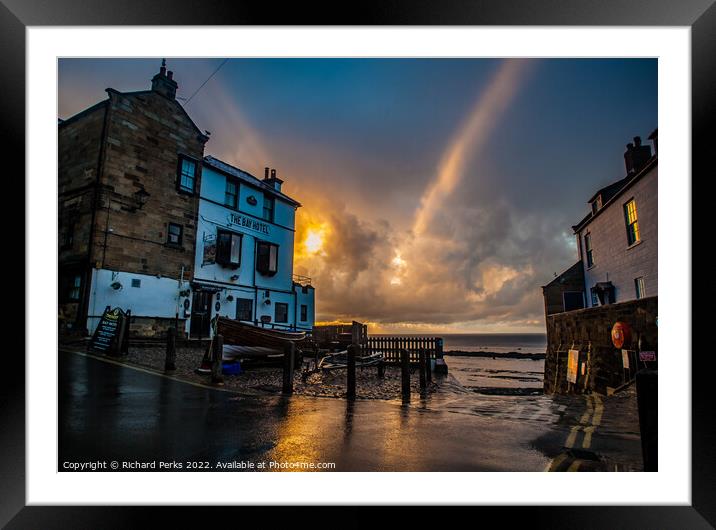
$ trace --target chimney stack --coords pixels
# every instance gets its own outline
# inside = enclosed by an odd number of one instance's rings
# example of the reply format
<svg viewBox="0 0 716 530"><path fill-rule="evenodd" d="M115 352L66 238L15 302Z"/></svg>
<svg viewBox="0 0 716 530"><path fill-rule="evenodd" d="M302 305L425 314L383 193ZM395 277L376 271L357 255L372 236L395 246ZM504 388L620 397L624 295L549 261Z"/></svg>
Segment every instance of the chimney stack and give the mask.
<svg viewBox="0 0 716 530"><path fill-rule="evenodd" d="M166 70L166 59L163 59L159 72L152 78L152 91L157 93L172 100L176 99L176 92L178 85L173 79L173 72Z"/></svg>
<svg viewBox="0 0 716 530"><path fill-rule="evenodd" d="M626 146L626 151L624 154L625 166L628 175L636 173L642 169L651 157L651 148L647 145L642 145L640 136L635 136L633 139L634 143L628 143Z"/></svg>
<svg viewBox="0 0 716 530"><path fill-rule="evenodd" d="M275 169L271 169L269 167L265 167L264 172L264 180L267 184L272 186L276 191L281 191L281 186L283 181L277 177L277 173ZM269 169L271 170L269 174Z"/></svg>

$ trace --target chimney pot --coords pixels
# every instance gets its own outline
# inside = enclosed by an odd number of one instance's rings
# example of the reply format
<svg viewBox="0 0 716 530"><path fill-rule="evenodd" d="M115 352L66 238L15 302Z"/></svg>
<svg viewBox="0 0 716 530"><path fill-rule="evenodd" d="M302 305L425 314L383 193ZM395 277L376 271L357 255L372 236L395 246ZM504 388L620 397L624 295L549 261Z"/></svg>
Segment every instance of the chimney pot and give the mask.
<svg viewBox="0 0 716 530"><path fill-rule="evenodd" d="M275 169L271 169L271 178L274 179L276 178L276 171Z"/></svg>
<svg viewBox="0 0 716 530"><path fill-rule="evenodd" d="M627 150L630 151L633 149L634 145L633 143L628 143L626 146Z"/></svg>
<svg viewBox="0 0 716 530"><path fill-rule="evenodd" d="M173 79L173 73L172 71L168 71L167 74L168 79L171 80Z"/></svg>
<svg viewBox="0 0 716 530"><path fill-rule="evenodd" d="M634 140L634 145L637 147L641 146L641 140L640 136L636 136L632 139Z"/></svg>
<svg viewBox="0 0 716 530"><path fill-rule="evenodd" d="M264 170L264 179L268 179L269 177L269 167L265 167Z"/></svg>

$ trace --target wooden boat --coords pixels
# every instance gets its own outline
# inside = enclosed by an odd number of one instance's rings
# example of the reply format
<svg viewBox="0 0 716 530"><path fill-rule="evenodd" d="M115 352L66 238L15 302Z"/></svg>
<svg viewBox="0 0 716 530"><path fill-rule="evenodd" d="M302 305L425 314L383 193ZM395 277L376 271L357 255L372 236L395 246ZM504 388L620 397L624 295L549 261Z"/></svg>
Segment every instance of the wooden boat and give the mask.
<svg viewBox="0 0 716 530"><path fill-rule="evenodd" d="M224 345L229 345L258 348L254 350L254 356L259 355L265 349L264 355L277 350L281 354L285 345L290 342L294 342L298 347L306 338L306 332L294 332L264 328L219 316L216 323L216 333L223 336ZM252 353L247 349L246 354Z"/></svg>

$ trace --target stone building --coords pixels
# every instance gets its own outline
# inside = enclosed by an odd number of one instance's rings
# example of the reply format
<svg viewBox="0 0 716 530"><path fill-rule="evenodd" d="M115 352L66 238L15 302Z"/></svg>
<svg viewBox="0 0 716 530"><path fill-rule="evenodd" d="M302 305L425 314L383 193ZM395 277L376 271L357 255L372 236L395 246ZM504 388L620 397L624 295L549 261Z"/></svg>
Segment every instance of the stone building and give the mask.
<svg viewBox="0 0 716 530"><path fill-rule="evenodd" d="M634 143L629 143L624 155L626 170L625 177L597 191L588 201L590 208L586 216L572 227L577 241L579 261L543 288L547 315L576 309L599 306L658 295L658 181L657 130L649 136L654 145L654 155L648 145L642 145L640 137L634 137ZM582 291L582 300L580 304L578 291Z"/></svg>
<svg viewBox="0 0 716 530"><path fill-rule="evenodd" d="M199 129L176 99L177 84L163 62L159 72L152 78L150 90L123 93L108 87L106 99L58 124L59 300L61 330L92 333L106 305L132 310L134 333L152 335L178 321L180 331L187 328L185 301L190 299L189 285L194 275L195 240L203 154L208 135Z"/></svg>
<svg viewBox="0 0 716 530"><path fill-rule="evenodd" d="M631 380L639 368L657 368L658 330L658 176L657 133L656 129L648 138L653 141L654 152L637 137L628 145L624 155L626 174L623 178L597 191L589 200L590 210L582 220L572 227L577 240L579 261L543 287L547 334L544 386L546 392L592 392L607 393ZM620 335L620 341L614 342L612 331L616 323L628 332ZM573 363L570 371L569 358Z"/></svg>

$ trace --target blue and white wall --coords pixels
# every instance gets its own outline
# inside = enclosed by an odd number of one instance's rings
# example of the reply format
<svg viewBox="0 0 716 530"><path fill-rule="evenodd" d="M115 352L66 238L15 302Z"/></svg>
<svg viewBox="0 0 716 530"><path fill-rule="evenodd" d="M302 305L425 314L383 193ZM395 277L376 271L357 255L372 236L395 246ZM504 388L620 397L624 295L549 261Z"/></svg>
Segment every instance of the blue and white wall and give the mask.
<svg viewBox="0 0 716 530"><path fill-rule="evenodd" d="M148 275L99 269L94 269L92 275L87 326L91 335L94 331L106 306L119 307L124 310L131 310L133 317L173 319L178 315L181 320L185 319L184 306L184 300L190 298L188 281L180 282L178 278L159 277L154 275ZM184 330L188 331L188 321ZM120 286L115 289L114 284Z"/></svg>
<svg viewBox="0 0 716 530"><path fill-rule="evenodd" d="M274 216L273 222L263 219L264 190L238 179L238 203L236 209L224 205L227 175L205 164L203 168L197 228L194 281L220 289L212 298L211 309L211 319L217 314L236 319L238 297L252 299L255 320L260 322L262 316L271 316L271 323L278 327L312 329L315 314L313 288L308 288L305 294L300 285L294 290L293 275L293 264L296 209L294 205L275 195ZM223 229L241 235L240 267L234 268L217 263L204 263L204 246L215 244L216 232ZM278 244L278 265L276 274L272 276L260 274L256 269L256 245L259 240ZM275 323L275 306L276 302L288 304L288 323ZM307 304L309 318L304 322L300 321L300 304ZM219 301L219 311L215 309Z"/></svg>

